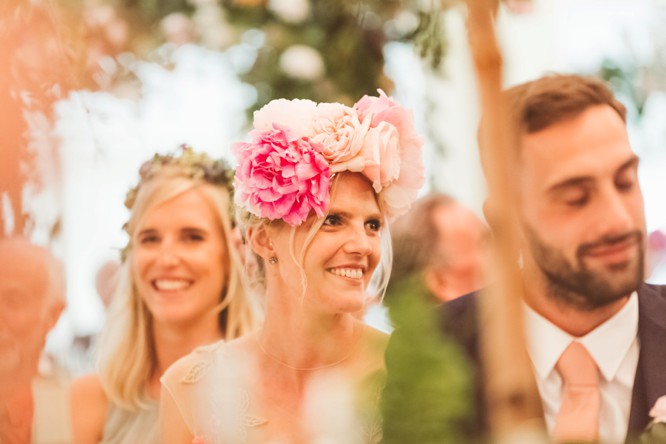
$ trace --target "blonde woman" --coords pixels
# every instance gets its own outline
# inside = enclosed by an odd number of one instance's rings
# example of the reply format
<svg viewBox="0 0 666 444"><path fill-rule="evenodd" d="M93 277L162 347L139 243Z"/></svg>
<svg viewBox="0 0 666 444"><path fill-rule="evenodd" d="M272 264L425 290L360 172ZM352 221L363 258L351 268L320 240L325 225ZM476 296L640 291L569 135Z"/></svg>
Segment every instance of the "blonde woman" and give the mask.
<svg viewBox="0 0 666 444"><path fill-rule="evenodd" d="M126 205L132 212L126 227L130 240L124 252L118 288L113 300L101 344L99 373L76 380L71 389L71 409L75 444L112 443L158 443L159 378L170 365L199 346L236 338L255 329L260 309L246 296L240 274L241 264L235 244L231 217L230 186L231 171L222 163L184 147L178 156L156 156L141 167L139 185L128 193Z"/></svg>
<svg viewBox="0 0 666 444"><path fill-rule="evenodd" d="M391 257L388 220L407 210L424 178L420 157L421 141L413 129L412 115L381 92L381 97L365 97L353 107L300 100L274 100L255 114L252 141L233 147L239 161L235 181L236 203L241 209L240 220L247 243L258 260L259 279L265 283L266 318L262 328L255 334L187 356L170 368L162 379L160 426L163 443L342 443L346 444L378 442L382 434L376 405L384 371L383 353L388 336L360 322L355 316L377 294L381 294L389 276Z"/></svg>

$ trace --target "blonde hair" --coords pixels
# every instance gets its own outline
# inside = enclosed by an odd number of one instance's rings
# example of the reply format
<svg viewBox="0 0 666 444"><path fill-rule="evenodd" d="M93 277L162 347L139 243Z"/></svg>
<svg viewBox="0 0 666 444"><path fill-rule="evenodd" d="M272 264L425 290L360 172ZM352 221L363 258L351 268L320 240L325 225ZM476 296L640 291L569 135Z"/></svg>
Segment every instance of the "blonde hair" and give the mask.
<svg viewBox="0 0 666 444"><path fill-rule="evenodd" d="M246 269L250 282L260 290L265 290L265 265L262 257L252 251L248 237L249 228L257 229L261 227L278 224L287 225L281 220L271 220L259 217L243 209L237 209L237 219L247 250L246 257L253 258L254 262L246 261ZM379 263L373 273L368 291L383 298L390 278L392 263L392 246L387 213L380 200L375 193L375 198L383 218L382 228L380 236L380 245L381 251ZM324 222L328 214L315 221L307 232L303 246L297 254L295 250L295 238L296 226L290 226L290 243L289 254L299 268L304 297L307 290L307 279L303 266L303 262L308 249L312 241ZM331 179L330 194L331 201L335 196L338 182L344 175L360 173L343 172L336 175Z"/></svg>
<svg viewBox="0 0 666 444"><path fill-rule="evenodd" d="M135 288L131 268L134 259L132 237L141 219L153 208L187 191L195 188L201 191L212 206L220 221L226 246L226 283L217 306L220 331L226 339L232 339L256 329L261 313L260 304L246 293L241 273L242 268L240 256L232 237L231 199L229 190L223 185L210 183L190 177L177 166L172 166L161 171L142 183L137 195L127 227L130 238L125 259L119 272L119 280L102 337L99 360L99 375L104 390L110 401L125 409L133 410L147 404L146 386L155 369L156 361L155 346L152 334L152 315Z"/></svg>

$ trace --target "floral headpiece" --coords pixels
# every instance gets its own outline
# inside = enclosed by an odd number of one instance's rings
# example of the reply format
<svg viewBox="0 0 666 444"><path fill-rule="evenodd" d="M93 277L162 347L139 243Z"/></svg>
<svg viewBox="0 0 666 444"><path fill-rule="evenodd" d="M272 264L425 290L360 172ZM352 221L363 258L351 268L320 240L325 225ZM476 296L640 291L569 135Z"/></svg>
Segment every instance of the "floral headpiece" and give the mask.
<svg viewBox="0 0 666 444"><path fill-rule="evenodd" d="M143 163L139 170L140 178L139 183L128 191L124 203L127 208L132 210L142 184L154 177L166 168L178 168L178 175L196 180L201 180L212 184L226 187L232 194L233 171L223 159L213 159L205 153L195 152L190 146L182 144L175 153L165 155L155 154L153 158ZM124 263L129 251L130 244L120 250L121 259ZM233 208L229 208L231 221L233 221ZM126 222L122 228L127 231L128 226Z"/></svg>
<svg viewBox="0 0 666 444"><path fill-rule="evenodd" d="M178 167L180 175L197 180L202 180L212 184L227 186L231 192L231 187L233 175L233 171L225 161L221 159L213 159L205 153L196 152L189 146L184 144L179 147L176 153L168 154L167 155L155 154L153 158L143 163L139 170L140 180L138 184L127 192L125 202L125 206L130 210L133 206L140 188L143 183L152 178L166 167Z"/></svg>
<svg viewBox="0 0 666 444"><path fill-rule="evenodd" d="M280 219L291 225L300 225L313 209L319 218L326 214L330 202L329 185L332 175L343 171L360 172L369 179L390 220L407 211L425 180L421 154L422 140L415 131L412 112L400 106L379 89L379 97L365 96L352 107L336 103L318 103L308 100L273 100L254 114L254 130L250 134L253 141L246 143L235 143L232 149L239 162L234 183L236 204L257 216L271 220Z"/></svg>

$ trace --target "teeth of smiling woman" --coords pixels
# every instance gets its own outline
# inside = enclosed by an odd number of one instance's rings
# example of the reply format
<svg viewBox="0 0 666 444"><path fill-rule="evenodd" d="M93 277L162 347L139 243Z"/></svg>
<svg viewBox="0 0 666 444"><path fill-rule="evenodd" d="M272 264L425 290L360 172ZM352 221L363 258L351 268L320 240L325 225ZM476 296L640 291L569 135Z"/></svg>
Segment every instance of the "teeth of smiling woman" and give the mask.
<svg viewBox="0 0 666 444"><path fill-rule="evenodd" d="M181 290L187 288L192 284L188 281L180 280L156 280L155 285L158 290L167 290L165 291Z"/></svg>
<svg viewBox="0 0 666 444"><path fill-rule="evenodd" d="M332 273L338 276L342 276L355 279L361 279L363 276L363 272L361 269L341 268L330 269Z"/></svg>

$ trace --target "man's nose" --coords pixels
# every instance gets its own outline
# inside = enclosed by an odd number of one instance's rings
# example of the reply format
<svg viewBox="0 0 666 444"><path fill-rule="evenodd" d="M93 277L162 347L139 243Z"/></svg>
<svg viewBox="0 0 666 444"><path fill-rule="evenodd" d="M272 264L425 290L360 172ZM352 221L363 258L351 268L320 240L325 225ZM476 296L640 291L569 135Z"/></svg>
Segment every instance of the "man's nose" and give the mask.
<svg viewBox="0 0 666 444"><path fill-rule="evenodd" d="M606 190L603 194L602 204L598 214L599 214L598 222L602 232L607 235L620 235L636 229L631 199L632 197L622 193L614 187L611 189Z"/></svg>

